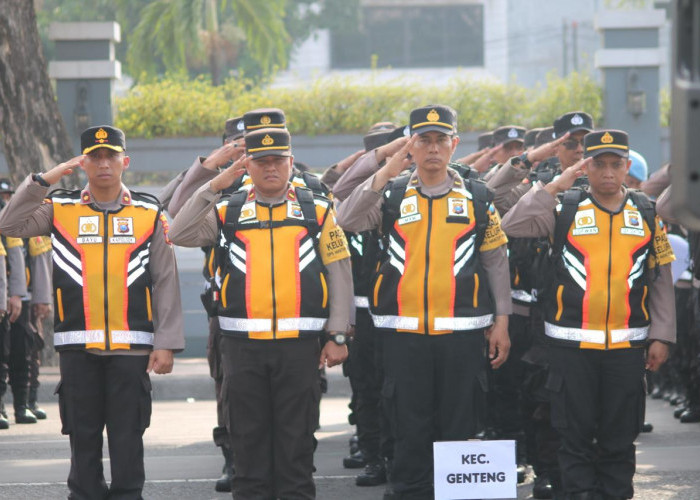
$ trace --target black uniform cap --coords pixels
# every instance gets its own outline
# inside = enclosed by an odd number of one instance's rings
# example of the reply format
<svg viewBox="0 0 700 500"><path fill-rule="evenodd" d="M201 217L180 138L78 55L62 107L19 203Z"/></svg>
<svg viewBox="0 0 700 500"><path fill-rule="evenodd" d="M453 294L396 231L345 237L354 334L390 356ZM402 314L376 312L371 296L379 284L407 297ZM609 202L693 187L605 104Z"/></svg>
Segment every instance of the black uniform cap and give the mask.
<svg viewBox="0 0 700 500"><path fill-rule="evenodd" d="M372 125L368 130L368 134L379 131L394 131L397 127L395 123L386 121L388 122L378 122Z"/></svg>
<svg viewBox="0 0 700 500"><path fill-rule="evenodd" d="M553 124L555 138L559 138L565 135L567 132L572 133L583 130L583 131L590 132L594 129L592 116L587 113L581 111L577 111L564 114L557 118Z"/></svg>
<svg viewBox="0 0 700 500"><path fill-rule="evenodd" d="M457 118L456 111L449 106L439 105L431 105L412 110L410 114L410 131L411 135L416 133L420 134L432 131L441 132L450 135L455 135L457 132Z"/></svg>
<svg viewBox="0 0 700 500"><path fill-rule="evenodd" d="M267 156L292 156L291 149L291 138L289 133L286 129L272 128L265 128L248 132L245 137L246 147L246 154L251 156L255 159Z"/></svg>
<svg viewBox="0 0 700 500"><path fill-rule="evenodd" d="M126 150L125 135L123 131L117 128L106 125L102 125L89 128L82 132L81 137L81 148L82 154L87 154L96 149L101 148L108 148L118 152L123 152Z"/></svg>
<svg viewBox="0 0 700 500"><path fill-rule="evenodd" d="M493 145L506 144L515 141L524 142L524 137L527 130L523 127L512 125L507 125L493 130Z"/></svg>
<svg viewBox="0 0 700 500"><path fill-rule="evenodd" d="M387 143L393 142L395 140L402 137L410 137L410 125L403 125L398 127L389 135L387 139Z"/></svg>
<svg viewBox="0 0 700 500"><path fill-rule="evenodd" d="M613 153L625 158L629 156L629 142L627 133L619 130L600 130L602 131L591 132L584 136L584 158L595 157L601 154L608 153Z"/></svg>
<svg viewBox="0 0 700 500"><path fill-rule="evenodd" d="M245 133L247 134L255 130L266 128L286 128L286 118L284 113L281 109L275 108L261 108L247 112L243 115L243 119L245 128Z"/></svg>
<svg viewBox="0 0 700 500"><path fill-rule="evenodd" d="M9 193L14 193L15 191L11 181L9 178L0 178L0 194Z"/></svg>
<svg viewBox="0 0 700 500"><path fill-rule="evenodd" d="M527 131L524 137L524 146L526 149L530 147L535 145L537 134L543 130L543 128L534 128Z"/></svg>
<svg viewBox="0 0 700 500"><path fill-rule="evenodd" d="M535 147L538 147L542 145L554 141L554 127L548 127L542 129L537 135L535 141Z"/></svg>
<svg viewBox="0 0 700 500"><path fill-rule="evenodd" d="M239 116L226 120L225 125L225 131L223 135L223 142L231 141L239 139L243 137L245 133L245 126L242 116Z"/></svg>
<svg viewBox="0 0 700 500"><path fill-rule="evenodd" d="M375 149L388 143L389 142L389 138L392 134L394 130L379 130L366 134L363 138L363 142L365 151L370 151Z"/></svg>
<svg viewBox="0 0 700 500"><path fill-rule="evenodd" d="M489 148L493 146L493 132L487 132L479 135L477 140L478 142L478 149L479 151L485 148Z"/></svg>

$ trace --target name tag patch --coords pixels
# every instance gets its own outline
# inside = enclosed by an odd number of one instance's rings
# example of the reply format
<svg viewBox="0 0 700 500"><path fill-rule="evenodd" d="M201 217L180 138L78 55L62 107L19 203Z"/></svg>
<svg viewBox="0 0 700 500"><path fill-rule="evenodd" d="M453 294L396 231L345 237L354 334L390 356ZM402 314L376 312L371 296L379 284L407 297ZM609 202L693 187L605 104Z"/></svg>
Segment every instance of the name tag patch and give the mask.
<svg viewBox="0 0 700 500"><path fill-rule="evenodd" d="M417 195L412 195L402 200L400 207L400 217L397 221L399 225L417 221L421 219L421 215L418 211L418 204Z"/></svg>

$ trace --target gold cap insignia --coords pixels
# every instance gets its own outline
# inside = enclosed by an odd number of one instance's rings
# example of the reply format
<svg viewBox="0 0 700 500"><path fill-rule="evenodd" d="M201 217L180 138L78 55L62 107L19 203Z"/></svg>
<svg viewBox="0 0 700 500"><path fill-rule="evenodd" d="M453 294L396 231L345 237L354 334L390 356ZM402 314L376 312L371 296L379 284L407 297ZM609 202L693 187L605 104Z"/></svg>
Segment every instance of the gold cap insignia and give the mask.
<svg viewBox="0 0 700 500"><path fill-rule="evenodd" d="M609 132L606 132L601 138L601 143L605 144L609 144L613 142L614 142L614 140L612 136L611 136Z"/></svg>
<svg viewBox="0 0 700 500"><path fill-rule="evenodd" d="M263 115L260 120L260 123L263 125L269 125L271 122L271 118L267 115Z"/></svg>
<svg viewBox="0 0 700 500"><path fill-rule="evenodd" d="M101 128L95 133L95 137L97 140L97 142L102 143L106 142L107 136L108 138L108 133L102 128Z"/></svg>
<svg viewBox="0 0 700 500"><path fill-rule="evenodd" d="M266 135L261 141L262 145L267 146L274 144L274 139L267 134Z"/></svg>
<svg viewBox="0 0 700 500"><path fill-rule="evenodd" d="M434 109L432 109L427 115L427 120L431 122L435 122L439 120L440 118L439 113Z"/></svg>

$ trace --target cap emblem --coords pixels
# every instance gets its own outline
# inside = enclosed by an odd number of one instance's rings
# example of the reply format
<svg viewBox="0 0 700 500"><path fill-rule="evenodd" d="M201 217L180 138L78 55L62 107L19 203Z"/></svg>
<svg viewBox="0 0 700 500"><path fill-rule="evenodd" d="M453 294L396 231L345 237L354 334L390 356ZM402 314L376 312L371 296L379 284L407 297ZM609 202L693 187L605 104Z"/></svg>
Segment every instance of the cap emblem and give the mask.
<svg viewBox="0 0 700 500"><path fill-rule="evenodd" d="M434 109L432 109L427 115L427 120L431 122L435 122L439 120L440 118L439 113Z"/></svg>
<svg viewBox="0 0 700 500"><path fill-rule="evenodd" d="M237 124L237 130L242 131L244 130L245 126L243 120L240 120Z"/></svg>
<svg viewBox="0 0 700 500"><path fill-rule="evenodd" d="M583 119L580 115L576 114L571 118L571 124L577 126L583 124L584 120Z"/></svg>
<svg viewBox="0 0 700 500"><path fill-rule="evenodd" d="M271 118L267 115L263 115L260 120L260 123L263 125L269 125L271 122Z"/></svg>
<svg viewBox="0 0 700 500"><path fill-rule="evenodd" d="M518 133L516 129L512 128L507 132L509 133L506 135L510 138L516 138L518 137Z"/></svg>
<svg viewBox="0 0 700 500"><path fill-rule="evenodd" d="M262 145L267 146L274 144L274 139L267 134L266 135L261 141Z"/></svg>
<svg viewBox="0 0 700 500"><path fill-rule="evenodd" d="M107 136L108 138L108 133L102 128L101 128L95 133L95 137L97 140L97 142L102 143L106 142Z"/></svg>
<svg viewBox="0 0 700 500"><path fill-rule="evenodd" d="M615 142L614 141L613 137L608 133L610 132L606 132L600 139L601 143L605 144L609 144L613 142Z"/></svg>

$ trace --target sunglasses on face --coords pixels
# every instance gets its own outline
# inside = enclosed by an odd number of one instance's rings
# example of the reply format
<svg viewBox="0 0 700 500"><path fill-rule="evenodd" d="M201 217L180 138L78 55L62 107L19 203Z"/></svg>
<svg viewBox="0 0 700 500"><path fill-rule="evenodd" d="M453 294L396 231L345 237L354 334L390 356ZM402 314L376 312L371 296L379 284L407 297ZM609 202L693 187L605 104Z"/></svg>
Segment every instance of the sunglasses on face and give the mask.
<svg viewBox="0 0 700 500"><path fill-rule="evenodd" d="M573 150L577 149L580 144L583 148L583 140L569 139L561 143L568 150Z"/></svg>

